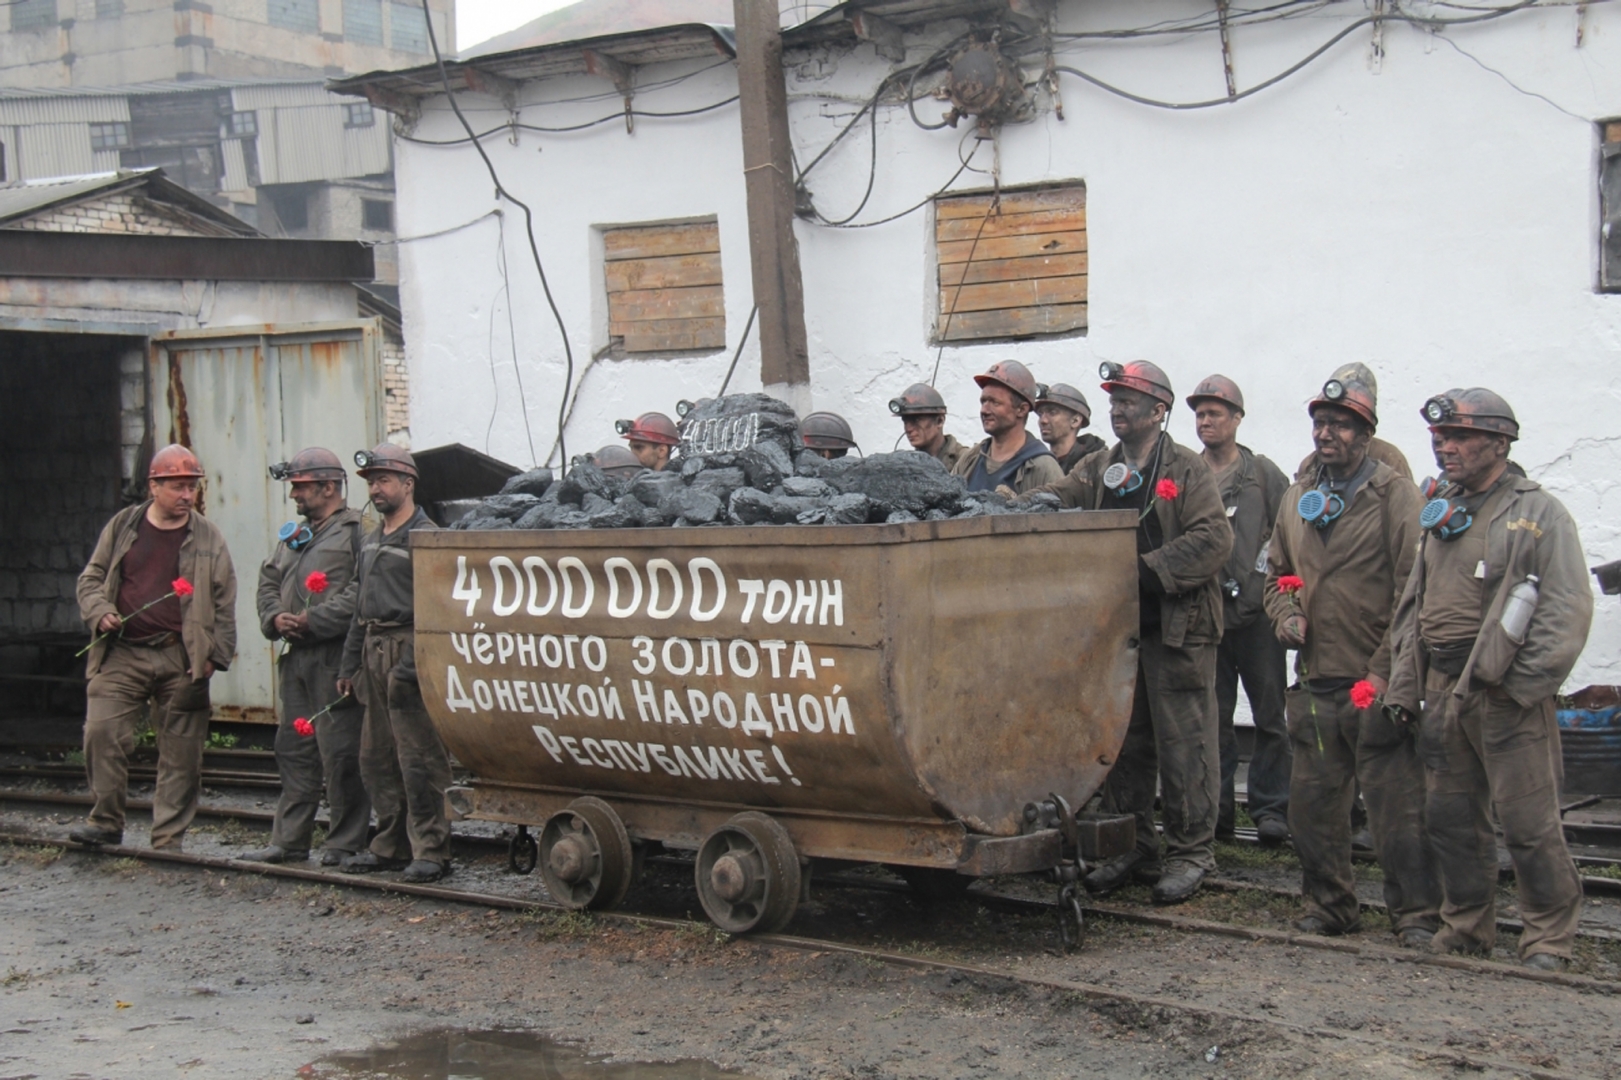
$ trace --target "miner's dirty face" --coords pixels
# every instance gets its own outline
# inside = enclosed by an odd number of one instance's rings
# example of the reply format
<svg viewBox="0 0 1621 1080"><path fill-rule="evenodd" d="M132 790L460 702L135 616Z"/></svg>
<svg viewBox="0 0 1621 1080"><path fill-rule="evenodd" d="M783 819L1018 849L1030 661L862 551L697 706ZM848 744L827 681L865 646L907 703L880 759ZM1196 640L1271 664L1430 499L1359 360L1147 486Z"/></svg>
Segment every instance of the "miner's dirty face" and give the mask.
<svg viewBox="0 0 1621 1080"><path fill-rule="evenodd" d="M1005 386L991 384L982 388L980 398L980 416L983 430L994 437L1023 427L1030 410L1028 402Z"/></svg>
<svg viewBox="0 0 1621 1080"><path fill-rule="evenodd" d="M1148 395L1132 389L1120 387L1110 391L1110 414L1111 426L1118 439L1127 440L1149 433L1159 427L1166 408L1164 403Z"/></svg>

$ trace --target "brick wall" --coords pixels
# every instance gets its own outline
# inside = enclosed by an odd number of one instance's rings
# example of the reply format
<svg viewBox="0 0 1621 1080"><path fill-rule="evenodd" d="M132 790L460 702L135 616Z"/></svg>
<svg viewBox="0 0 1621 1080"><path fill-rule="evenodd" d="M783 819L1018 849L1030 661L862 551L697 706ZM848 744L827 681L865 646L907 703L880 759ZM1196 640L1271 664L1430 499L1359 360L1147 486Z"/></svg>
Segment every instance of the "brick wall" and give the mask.
<svg viewBox="0 0 1621 1080"><path fill-rule="evenodd" d="M0 642L85 633L77 612L76 581L105 522L122 506L121 355L128 347L117 339L80 335L0 333L0 459L0 602Z"/></svg>
<svg viewBox="0 0 1621 1080"><path fill-rule="evenodd" d="M116 233L167 236L213 236L228 235L225 231L165 205L128 192L54 209L10 224L7 228L30 231Z"/></svg>
<svg viewBox="0 0 1621 1080"><path fill-rule="evenodd" d="M381 350L385 399L385 424L387 441L408 449L410 445L410 393L404 345L384 339Z"/></svg>

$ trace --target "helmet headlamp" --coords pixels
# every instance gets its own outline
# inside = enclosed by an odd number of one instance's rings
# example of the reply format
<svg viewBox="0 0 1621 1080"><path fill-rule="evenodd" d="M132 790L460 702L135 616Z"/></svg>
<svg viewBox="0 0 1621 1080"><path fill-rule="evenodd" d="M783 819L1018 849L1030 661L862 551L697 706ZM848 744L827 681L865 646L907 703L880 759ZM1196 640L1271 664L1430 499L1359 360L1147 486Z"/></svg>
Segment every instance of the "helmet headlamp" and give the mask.
<svg viewBox="0 0 1621 1080"><path fill-rule="evenodd" d="M371 467L378 462L378 458L372 452L365 450L359 450L353 455L353 459L357 467L361 469L366 469Z"/></svg>
<svg viewBox="0 0 1621 1080"><path fill-rule="evenodd" d="M696 408L696 404L690 400L682 399L677 402L676 406L676 410L678 417L684 418Z"/></svg>
<svg viewBox="0 0 1621 1080"><path fill-rule="evenodd" d="M1117 380L1124 374L1124 367L1118 363L1105 361L1099 365L1099 377L1106 382Z"/></svg>
<svg viewBox="0 0 1621 1080"><path fill-rule="evenodd" d="M284 481L288 480L292 473L292 466L290 462L283 461L269 465L267 471L271 479L277 481Z"/></svg>
<svg viewBox="0 0 1621 1080"><path fill-rule="evenodd" d="M1443 396L1438 396L1430 399L1425 403L1423 410L1425 418L1433 424L1438 424L1453 417L1455 413L1455 405L1451 399Z"/></svg>
<svg viewBox="0 0 1621 1080"><path fill-rule="evenodd" d="M888 402L888 408L893 415L900 415L903 408L903 404L900 398L892 399Z"/></svg>
<svg viewBox="0 0 1621 1080"><path fill-rule="evenodd" d="M634 429L635 425L633 421L624 419L614 421L614 428L617 434L623 436L628 434Z"/></svg>
<svg viewBox="0 0 1621 1080"><path fill-rule="evenodd" d="M1333 402L1339 401L1345 397L1346 389L1343 383L1337 379L1329 379L1322 388L1322 395L1324 399Z"/></svg>

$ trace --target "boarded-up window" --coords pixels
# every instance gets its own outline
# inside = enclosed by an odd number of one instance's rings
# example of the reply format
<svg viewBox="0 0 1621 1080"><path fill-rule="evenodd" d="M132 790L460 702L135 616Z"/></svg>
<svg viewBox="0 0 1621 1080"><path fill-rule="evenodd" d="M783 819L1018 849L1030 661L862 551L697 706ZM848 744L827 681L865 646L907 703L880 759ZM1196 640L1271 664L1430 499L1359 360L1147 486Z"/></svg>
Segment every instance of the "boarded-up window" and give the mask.
<svg viewBox="0 0 1621 1080"><path fill-rule="evenodd" d="M1087 326L1087 248L1084 186L1079 185L1002 194L996 206L990 194L941 198L936 201L936 244L939 295L935 339L951 341L1012 338L1079 331Z"/></svg>
<svg viewBox="0 0 1621 1080"><path fill-rule="evenodd" d="M612 228L604 231L605 267L610 337L620 339L625 353L652 353L725 348L724 298L717 223L716 222Z"/></svg>
<svg viewBox="0 0 1621 1080"><path fill-rule="evenodd" d="M1621 121L1611 121L1601 125L1601 173L1600 177L1601 199L1601 290L1621 293Z"/></svg>

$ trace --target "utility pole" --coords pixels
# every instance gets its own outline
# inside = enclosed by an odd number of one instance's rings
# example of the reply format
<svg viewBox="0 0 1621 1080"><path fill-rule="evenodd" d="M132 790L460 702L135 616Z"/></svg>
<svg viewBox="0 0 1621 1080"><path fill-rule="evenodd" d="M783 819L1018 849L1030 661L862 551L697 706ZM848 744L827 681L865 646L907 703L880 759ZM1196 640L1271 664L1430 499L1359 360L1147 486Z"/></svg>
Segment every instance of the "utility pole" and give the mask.
<svg viewBox="0 0 1621 1080"><path fill-rule="evenodd" d="M793 228L795 197L777 0L734 0L740 114L754 301L758 306L762 380L767 392L786 400L802 413L810 409L808 352L800 264Z"/></svg>

